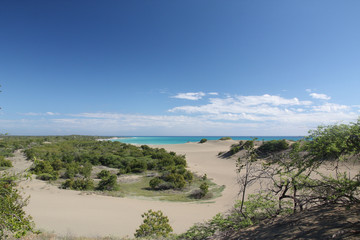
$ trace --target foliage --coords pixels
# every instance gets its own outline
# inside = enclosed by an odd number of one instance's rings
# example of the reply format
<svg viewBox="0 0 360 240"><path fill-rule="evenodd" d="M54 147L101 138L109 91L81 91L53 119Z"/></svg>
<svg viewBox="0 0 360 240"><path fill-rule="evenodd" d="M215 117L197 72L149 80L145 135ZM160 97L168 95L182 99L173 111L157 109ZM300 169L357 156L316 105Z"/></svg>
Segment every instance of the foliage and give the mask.
<svg viewBox="0 0 360 240"><path fill-rule="evenodd" d="M37 174L36 179L37 179L45 181L55 180L58 178L56 177L58 176L47 173L42 173L38 175Z"/></svg>
<svg viewBox="0 0 360 240"><path fill-rule="evenodd" d="M32 172L38 175L40 179L53 179L58 177L60 172L62 178L71 180L63 183L63 187L74 189L73 184L76 180L71 179L87 179L91 177L92 169L94 165L100 165L118 169L118 174L137 173L141 173L148 170L159 172L162 183L153 185L152 189L181 189L185 187L186 183L191 183L193 179L192 173L185 169L187 163L184 155L178 155L174 152L168 152L164 149L152 148L146 145L139 147L132 145L118 142L104 141L96 141L95 137L77 136L71 136L59 137L55 137L29 137L33 142L26 141L27 137L20 140L27 143L21 146L25 148L24 152L28 159L34 161ZM110 172L101 171L98 176L103 181L100 181L97 190L114 190L118 188L114 176L110 177ZM83 189L82 186L77 189ZM6 138L10 140L13 138Z"/></svg>
<svg viewBox="0 0 360 240"><path fill-rule="evenodd" d="M207 183L205 182L201 184L199 188L201 192L201 197L203 197L208 193L209 189L209 187Z"/></svg>
<svg viewBox="0 0 360 240"><path fill-rule="evenodd" d="M137 232L133 235L137 238L146 237L167 237L173 230L169 223L169 220L167 216L163 215L162 211L157 211L149 210L149 211L143 214L142 213L142 218L144 218L143 222L136 231Z"/></svg>
<svg viewBox="0 0 360 240"><path fill-rule="evenodd" d="M264 142L257 150L257 153L260 155L267 155L275 153L288 149L289 145L284 138L283 140L273 140Z"/></svg>
<svg viewBox="0 0 360 240"><path fill-rule="evenodd" d="M207 142L207 139L206 138L202 138L199 142L199 143L203 143Z"/></svg>
<svg viewBox="0 0 360 240"><path fill-rule="evenodd" d="M289 148L284 140L263 144L259 151L255 149L253 140L244 143L245 155L237 160L237 167L239 178L241 200L236 203L233 210L226 215L218 214L212 219L202 224L198 224L192 227L185 233L180 235L180 239L208 239L220 234L222 239L227 239L230 233L255 224L265 219L272 218L280 214L290 214L314 206L329 203L351 204L360 202L360 173L353 175L338 171L338 164L342 161L358 160L360 151L360 120L356 123L325 126L321 126L315 130L311 131L305 142L300 141L293 144L291 149L280 154L274 154L265 161L259 159L258 155L274 153ZM325 162L334 164L334 176L323 175L318 170ZM245 201L245 195L247 188L256 182L261 186L260 193L251 195Z"/></svg>
<svg viewBox="0 0 360 240"><path fill-rule="evenodd" d="M158 190L177 189L177 190L182 189L186 186L186 183L190 184L192 182L193 178L193 174L182 166L175 168L174 167L170 168L166 171L163 172L161 176L153 178L154 179L150 180L149 185L152 189Z"/></svg>
<svg viewBox="0 0 360 240"><path fill-rule="evenodd" d="M35 165L41 161L37 162L34 159L40 159L46 162L50 162L53 166L57 166L55 170L59 170L65 168L67 172L64 177L71 178L78 174L82 174L86 178L90 171L89 164L96 165L101 165L114 168L118 168L122 173L139 173L148 170L154 170L163 171L168 168L181 166L186 167L186 163L185 156L178 155L168 152L164 149L151 148L145 145L139 147L132 145L118 142L104 141L96 141L91 137L74 136L74 138L64 137L49 137L49 142L42 142L48 138L43 137L33 144L29 143L24 152L27 158L35 161Z"/></svg>
<svg viewBox="0 0 360 240"><path fill-rule="evenodd" d="M222 137L218 140L231 140L233 138L229 137Z"/></svg>
<svg viewBox="0 0 360 240"><path fill-rule="evenodd" d="M11 167L13 166L11 161L4 158L5 157L0 155L0 167Z"/></svg>
<svg viewBox="0 0 360 240"><path fill-rule="evenodd" d="M316 129L309 132L310 134L307 138L306 149L312 157L318 160L334 160L338 159L342 156L346 156L359 153L360 151L360 117L356 123L335 125L324 126L320 126Z"/></svg>
<svg viewBox="0 0 360 240"><path fill-rule="evenodd" d="M207 180L207 174L206 173L202 176L202 180L205 181Z"/></svg>
<svg viewBox="0 0 360 240"><path fill-rule="evenodd" d="M257 194L249 195L248 200L243 203L239 201L235 204L233 209L227 214L218 214L211 219L203 223L194 225L188 230L184 233L179 236L179 239L199 240L208 239L212 237L217 233L221 232L225 236L224 239L227 239L226 234L232 231L238 231L238 230L249 226L259 222L263 219L271 217L277 214L278 208L276 204L276 200L269 195L265 195L261 193ZM239 208L242 204L245 207L242 215L239 211Z"/></svg>
<svg viewBox="0 0 360 240"><path fill-rule="evenodd" d="M65 189L80 190L84 190L88 191L90 190L94 190L94 181L91 179L87 178L84 178L80 179L67 179L64 183L63 181L62 188Z"/></svg>
<svg viewBox="0 0 360 240"><path fill-rule="evenodd" d="M150 187L153 189L157 189L162 182L164 182L158 177L154 177L156 178L151 179L149 183Z"/></svg>
<svg viewBox="0 0 360 240"><path fill-rule="evenodd" d="M2 174L0 177L0 239L6 239L10 237L14 237L19 238L25 235L29 232L33 232L34 225L29 215L28 217L23 209L23 207L27 205L27 199L23 199L20 194L16 187L15 179L16 181L17 177L15 176L11 176L7 174Z"/></svg>
<svg viewBox="0 0 360 240"><path fill-rule="evenodd" d="M85 178L89 178L91 176L92 168L93 167L91 163L90 162L86 162L82 165L81 166L79 170L79 173L85 177Z"/></svg>
<svg viewBox="0 0 360 240"><path fill-rule="evenodd" d="M101 179L101 180L98 185L97 190L104 191L111 191L118 190L119 187L117 183L117 176L115 174L111 174L109 177Z"/></svg>
<svg viewBox="0 0 360 240"><path fill-rule="evenodd" d="M97 174L97 178L102 179L107 178L111 175L110 171L106 170L102 170Z"/></svg>
<svg viewBox="0 0 360 240"><path fill-rule="evenodd" d="M31 168L31 172L36 174L38 179L47 181L48 180L56 180L59 176L59 175L58 171L55 171L52 166L50 162L46 161L36 161L36 165Z"/></svg>

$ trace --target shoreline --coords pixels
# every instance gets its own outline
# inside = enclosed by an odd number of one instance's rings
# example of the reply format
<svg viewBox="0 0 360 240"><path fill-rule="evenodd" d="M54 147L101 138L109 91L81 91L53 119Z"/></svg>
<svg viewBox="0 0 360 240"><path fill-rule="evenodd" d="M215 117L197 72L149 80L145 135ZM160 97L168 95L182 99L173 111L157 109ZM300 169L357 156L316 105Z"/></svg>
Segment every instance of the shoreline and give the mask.
<svg viewBox="0 0 360 240"><path fill-rule="evenodd" d="M199 143L201 139L205 138L209 141L214 141L219 140L223 137L221 136L135 136L131 137L114 137L105 140L112 141L117 141L128 144L141 145L147 145L151 146L156 145L174 145L190 143ZM228 136L232 139L229 140L240 141L244 141L249 140L256 139L256 141L263 141L280 140L284 139L290 141L297 141L305 138L303 136ZM222 141L229 141L227 140L221 140Z"/></svg>

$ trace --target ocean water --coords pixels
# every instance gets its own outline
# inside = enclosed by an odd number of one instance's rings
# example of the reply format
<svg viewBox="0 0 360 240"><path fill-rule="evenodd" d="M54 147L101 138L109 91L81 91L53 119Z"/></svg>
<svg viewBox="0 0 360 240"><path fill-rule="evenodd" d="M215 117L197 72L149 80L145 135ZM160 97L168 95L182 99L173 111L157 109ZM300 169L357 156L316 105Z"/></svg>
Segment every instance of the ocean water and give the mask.
<svg viewBox="0 0 360 240"><path fill-rule="evenodd" d="M119 141L125 143L145 145L156 145L177 144L181 144L189 142L199 142L202 138L206 138L208 140L217 140L221 138L221 136L136 136L134 137L118 137L118 139L112 139L112 141ZM292 140L296 141L302 139L304 136L229 136L234 140L250 140L256 137L258 141L282 140L280 139Z"/></svg>

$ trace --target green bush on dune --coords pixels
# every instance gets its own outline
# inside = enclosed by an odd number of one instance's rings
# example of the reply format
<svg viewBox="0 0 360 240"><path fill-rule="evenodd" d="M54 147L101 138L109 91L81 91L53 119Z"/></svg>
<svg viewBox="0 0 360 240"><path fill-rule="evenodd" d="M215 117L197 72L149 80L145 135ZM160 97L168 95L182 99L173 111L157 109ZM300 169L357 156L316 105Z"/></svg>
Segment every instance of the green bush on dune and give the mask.
<svg viewBox="0 0 360 240"><path fill-rule="evenodd" d="M4 156L0 156L0 167L6 167L4 168L11 167L13 166L11 161L6 159L5 158Z"/></svg>
<svg viewBox="0 0 360 240"><path fill-rule="evenodd" d="M233 138L229 137L222 137L218 140L231 140Z"/></svg>

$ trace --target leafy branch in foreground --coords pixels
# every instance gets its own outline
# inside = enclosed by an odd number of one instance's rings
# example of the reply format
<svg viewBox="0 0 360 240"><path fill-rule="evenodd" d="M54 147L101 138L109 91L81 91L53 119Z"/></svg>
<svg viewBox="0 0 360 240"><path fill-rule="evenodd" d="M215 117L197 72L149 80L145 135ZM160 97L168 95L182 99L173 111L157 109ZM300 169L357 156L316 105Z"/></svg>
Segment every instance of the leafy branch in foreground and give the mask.
<svg viewBox="0 0 360 240"><path fill-rule="evenodd" d="M1 173L0 176L0 239L6 239L12 237L19 238L26 235L29 232L34 232L34 225L29 215L28 217L22 208L27 205L29 199L23 199L20 194L16 188L16 182L15 182L18 178L18 176L12 175L5 173Z"/></svg>

